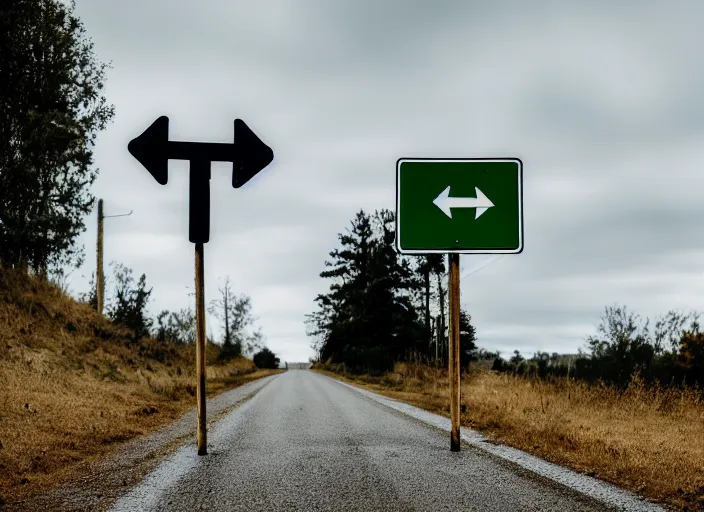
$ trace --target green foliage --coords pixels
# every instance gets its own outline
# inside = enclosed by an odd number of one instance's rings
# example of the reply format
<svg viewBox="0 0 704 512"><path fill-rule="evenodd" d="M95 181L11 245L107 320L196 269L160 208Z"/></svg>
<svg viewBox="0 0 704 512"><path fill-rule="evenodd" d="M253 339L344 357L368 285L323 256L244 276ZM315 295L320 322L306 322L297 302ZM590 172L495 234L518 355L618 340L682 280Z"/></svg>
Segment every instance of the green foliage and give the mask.
<svg viewBox="0 0 704 512"><path fill-rule="evenodd" d="M476 329L471 324L471 317L465 310L461 310L460 315L460 365L463 369L469 366L471 360L475 359L474 352L476 349Z"/></svg>
<svg viewBox="0 0 704 512"><path fill-rule="evenodd" d="M112 321L125 326L132 330L135 341L150 335L153 322L147 315L146 308L151 295L152 289L146 290L146 274L141 275L139 281L135 283L132 270L121 264L114 262L110 264L113 268L115 283L114 294L107 307L107 314Z"/></svg>
<svg viewBox="0 0 704 512"><path fill-rule="evenodd" d="M195 343L196 339L196 322L194 310L190 309L182 309L177 312L170 312L166 310L162 310L157 316L157 325L153 336L159 341L165 343Z"/></svg>
<svg viewBox="0 0 704 512"><path fill-rule="evenodd" d="M429 254L415 258L416 262L415 270L422 286L422 293L421 291L425 337L428 343L433 342L432 337L432 326L431 305L434 298L437 298L441 312L444 312L444 302L442 280L445 274L445 267L442 254ZM438 288L437 293L433 290L432 281L434 275L437 279ZM444 314L442 324L444 325Z"/></svg>
<svg viewBox="0 0 704 512"><path fill-rule="evenodd" d="M677 365L682 369L683 377L686 381L693 383L704 384L704 333L688 331L684 333L680 340L679 352L677 361Z"/></svg>
<svg viewBox="0 0 704 512"><path fill-rule="evenodd" d="M514 350L514 355L510 358L509 363L515 367L521 364L525 359L518 350Z"/></svg>
<svg viewBox="0 0 704 512"><path fill-rule="evenodd" d="M325 262L326 269L320 275L331 282L328 294L320 294L316 299L318 310L307 316L308 334L314 338L313 346L318 354L316 359L334 364L344 363L350 372L381 372L391 369L395 361L403 360L411 354L428 351L428 339L423 320L417 314L417 298L424 289L424 281L418 278L418 271L412 267L411 260L398 254L394 247L395 231L393 211L381 210L371 215L359 210L347 231L338 235L340 247L330 252L330 260Z"/></svg>
<svg viewBox="0 0 704 512"><path fill-rule="evenodd" d="M343 363L347 371L377 374L390 370L396 361L403 361L415 356L434 358L436 338L432 336L431 308L436 300L441 319L440 336L441 346L446 345L445 320L446 291L443 285L445 269L442 255L427 255L416 257L404 257L395 250L395 221L393 211L381 210L369 215L363 211L358 212L346 232L338 235L340 247L330 252L331 260L324 262L327 269L319 275L331 281L329 292L315 298L319 308L307 317L308 334L314 338L313 346L318 354L315 359L334 365ZM462 310L460 320L460 364L465 368L476 356L476 333L468 313ZM447 352L438 350L442 360L446 362ZM437 280L437 291L433 290L433 275Z"/></svg>
<svg viewBox="0 0 704 512"><path fill-rule="evenodd" d="M475 361L493 361L497 358L500 358L500 355L498 351L494 352L483 348L475 348L471 353L471 359Z"/></svg>
<svg viewBox="0 0 704 512"><path fill-rule="evenodd" d="M675 352L679 350L683 336L687 333L694 334L699 333L699 314L694 312L686 314L679 311L671 310L664 316L656 321L653 336L653 344L656 354L662 354L668 352Z"/></svg>
<svg viewBox="0 0 704 512"><path fill-rule="evenodd" d="M260 350L264 348L265 338L263 334L259 328L252 333L244 336L243 351L244 354L253 354Z"/></svg>
<svg viewBox="0 0 704 512"><path fill-rule="evenodd" d="M253 356L253 361L258 368L263 369L274 369L279 368L280 360L272 351L267 348L263 348Z"/></svg>
<svg viewBox="0 0 704 512"><path fill-rule="evenodd" d="M93 164L93 146L98 132L104 129L113 117L115 111L102 94L107 66L96 59L92 43L86 36L84 27L74 12L74 5L56 0L17 0L0 3L0 168L0 262L10 265L28 267L44 275L49 267L81 262L82 248L75 247L77 238L84 229L84 218L91 210L94 200L89 189L98 174Z"/></svg>
<svg viewBox="0 0 704 512"><path fill-rule="evenodd" d="M647 381L658 381L663 382L682 381L684 377L682 369L678 367L676 354L687 327L694 333L698 332L698 315L694 313L685 314L672 310L656 321L654 329L650 328L650 321L628 311L625 306L607 306L597 328L597 335L586 338L591 353L589 357L582 357L575 361L575 375L590 380L600 379L625 387L633 375L638 374Z"/></svg>
<svg viewBox="0 0 704 512"><path fill-rule="evenodd" d="M492 370L501 372L506 370L506 363L501 357L497 356L494 360L492 366Z"/></svg>

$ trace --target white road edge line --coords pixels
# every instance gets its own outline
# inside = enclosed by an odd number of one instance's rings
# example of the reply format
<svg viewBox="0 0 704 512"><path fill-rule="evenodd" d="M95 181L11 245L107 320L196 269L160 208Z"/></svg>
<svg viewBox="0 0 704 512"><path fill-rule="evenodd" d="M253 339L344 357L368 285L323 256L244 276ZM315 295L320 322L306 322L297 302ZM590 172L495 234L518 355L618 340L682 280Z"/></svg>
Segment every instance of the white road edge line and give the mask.
<svg viewBox="0 0 704 512"><path fill-rule="evenodd" d="M550 462L517 449L503 445L488 443L486 437L467 427L461 427L461 439L466 443L500 458L516 464L525 469L563 485L589 497L611 506L623 508L623 510L664 512L667 510L631 492L595 478L580 474L570 469ZM451 431L451 424L448 418L429 412L406 403L395 400L318 373L390 408L396 410L432 426L447 432Z"/></svg>

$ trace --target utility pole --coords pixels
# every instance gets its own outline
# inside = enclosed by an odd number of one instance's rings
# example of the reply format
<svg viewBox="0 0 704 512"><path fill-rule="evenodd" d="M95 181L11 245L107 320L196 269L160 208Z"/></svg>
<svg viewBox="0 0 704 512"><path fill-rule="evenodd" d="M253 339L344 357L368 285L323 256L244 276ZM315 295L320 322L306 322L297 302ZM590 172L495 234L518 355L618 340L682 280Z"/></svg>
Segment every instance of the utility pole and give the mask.
<svg viewBox="0 0 704 512"><path fill-rule="evenodd" d="M459 253L448 254L450 272L449 281L449 308L450 312L449 337L449 374L450 396L451 436L451 451L460 451L460 345L460 294Z"/></svg>
<svg viewBox="0 0 704 512"><path fill-rule="evenodd" d="M99 199L98 204L98 224L97 243L96 286L97 308L98 313L102 316L104 307L104 292L103 249L104 219L107 218L127 216L132 215L133 210L126 214L107 216L104 215L103 204L103 199Z"/></svg>
<svg viewBox="0 0 704 512"><path fill-rule="evenodd" d="M225 285L224 304L225 328L225 340L228 345L231 343L230 335L229 312L229 288L228 286L229 282L229 278Z"/></svg>
<svg viewBox="0 0 704 512"><path fill-rule="evenodd" d="M99 199L98 204L98 223L97 246L97 259L96 282L97 310L100 315L103 315L104 295L104 283L103 260L103 226L104 222L103 199Z"/></svg>

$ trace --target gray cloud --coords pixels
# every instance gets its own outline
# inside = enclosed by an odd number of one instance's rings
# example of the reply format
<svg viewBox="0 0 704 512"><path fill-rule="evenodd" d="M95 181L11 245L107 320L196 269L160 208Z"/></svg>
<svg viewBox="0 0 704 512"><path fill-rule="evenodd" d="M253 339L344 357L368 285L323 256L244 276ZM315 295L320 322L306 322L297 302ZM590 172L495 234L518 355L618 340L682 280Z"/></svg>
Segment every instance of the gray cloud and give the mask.
<svg viewBox="0 0 704 512"><path fill-rule="evenodd" d="M337 238L358 209L394 208L394 164L400 156L458 157L517 156L524 160L525 252L501 258L463 280L463 299L487 348L574 352L592 330L605 304L622 301L651 316L673 307L703 308L704 302L692 292L701 273L704 238L698 231L704 175L699 171L704 118L700 97L704 75L696 64L703 37L698 26L704 7L694 2L531 2L423 2L419 1L291 2L155 2L78 0L77 7L102 59L114 61L106 91L118 110L115 123L98 139L95 161L102 171L94 189L112 213L135 209L133 216L106 221L106 259L123 261L154 284L154 309L186 307L192 279L193 249L187 240L187 163L171 161L168 186L159 186L126 151L127 143L160 115L169 114L171 139L231 141L234 117L242 118L275 150L275 163L247 186L236 191L229 186L231 167L220 163L213 166L211 242L206 246L207 289L215 291L218 278L230 274L239 289L250 294L270 346L290 360L312 356L302 317L314 308L313 297L328 285L317 276ZM71 283L75 289L85 289L94 257L95 220L91 217L85 237L87 263ZM466 256L462 265L469 270L481 259Z"/></svg>

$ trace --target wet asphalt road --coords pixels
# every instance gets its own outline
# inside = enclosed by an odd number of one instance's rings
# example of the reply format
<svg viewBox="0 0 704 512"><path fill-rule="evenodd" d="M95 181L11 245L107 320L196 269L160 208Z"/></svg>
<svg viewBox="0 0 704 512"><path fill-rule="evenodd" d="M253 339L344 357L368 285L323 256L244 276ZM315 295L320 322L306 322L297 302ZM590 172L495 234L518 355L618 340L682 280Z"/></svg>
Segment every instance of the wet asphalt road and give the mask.
<svg viewBox="0 0 704 512"><path fill-rule="evenodd" d="M459 453L449 452L449 435L381 404L330 378L305 370L291 370L271 380L251 399L209 429L209 455L198 458L194 446L186 445L166 460L138 486L120 498L111 511L159 510L182 511L330 510L389 511L422 510L534 511L610 510L607 506L468 445L464 445Z"/></svg>

